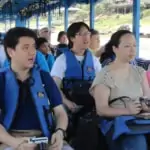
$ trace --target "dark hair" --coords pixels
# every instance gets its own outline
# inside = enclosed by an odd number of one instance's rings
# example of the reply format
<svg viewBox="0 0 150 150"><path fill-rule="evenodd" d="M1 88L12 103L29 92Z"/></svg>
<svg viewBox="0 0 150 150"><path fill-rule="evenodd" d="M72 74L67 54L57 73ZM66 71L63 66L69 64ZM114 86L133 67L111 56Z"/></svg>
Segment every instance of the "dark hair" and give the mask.
<svg viewBox="0 0 150 150"><path fill-rule="evenodd" d="M67 35L68 34L64 31L60 31L58 35L57 41L59 42L61 38L63 35Z"/></svg>
<svg viewBox="0 0 150 150"><path fill-rule="evenodd" d="M36 43L36 48L39 49L42 44L47 43L49 42L44 38L37 38Z"/></svg>
<svg viewBox="0 0 150 150"><path fill-rule="evenodd" d="M128 30L120 30L116 32L111 36L111 38L107 44L105 45L104 49L105 49L104 53L102 53L100 60L101 63L103 63L106 59L111 58L116 55L115 54L113 51L113 46L118 47L119 46L121 37L125 35L126 34L131 34L133 33Z"/></svg>
<svg viewBox="0 0 150 150"><path fill-rule="evenodd" d="M34 29L31 31L36 32L34 33L38 36L36 37L39 37L39 30L38 29Z"/></svg>
<svg viewBox="0 0 150 150"><path fill-rule="evenodd" d="M94 29L90 29L91 36L96 35L100 34L99 33L98 31Z"/></svg>
<svg viewBox="0 0 150 150"><path fill-rule="evenodd" d="M9 60L11 59L8 54L7 52L7 48L10 48L15 49L17 44L19 43L19 39L22 37L30 37L34 39L36 42L37 37L35 33L31 30L27 28L23 27L15 27L11 29L6 33L6 34L4 38L4 47L7 57Z"/></svg>
<svg viewBox="0 0 150 150"><path fill-rule="evenodd" d="M77 23L72 23L69 27L67 31L67 35L69 42L69 43L68 47L71 48L73 47L73 42L72 44L71 38L75 37L78 32L79 32L82 27L84 27L88 29L89 30L91 29L89 27L86 23L82 22L75 22Z"/></svg>

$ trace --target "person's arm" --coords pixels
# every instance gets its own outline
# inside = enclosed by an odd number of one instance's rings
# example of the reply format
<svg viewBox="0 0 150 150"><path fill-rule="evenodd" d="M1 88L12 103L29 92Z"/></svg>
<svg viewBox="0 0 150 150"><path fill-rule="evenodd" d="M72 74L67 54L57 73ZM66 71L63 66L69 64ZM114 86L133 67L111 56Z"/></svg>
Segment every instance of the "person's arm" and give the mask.
<svg viewBox="0 0 150 150"><path fill-rule="evenodd" d="M59 77L53 76L53 78L56 84L60 91L62 97L64 101L64 99L68 99L66 97L61 90L61 85L62 81Z"/></svg>
<svg viewBox="0 0 150 150"><path fill-rule="evenodd" d="M51 71L51 75L53 78L56 84L60 91L61 95L63 99L63 102L68 109L72 111L76 111L75 110L77 107L77 105L66 98L66 97L61 90L62 80L64 76L66 68L66 66L65 62L66 62L64 54L62 54L62 55L58 57L54 63L54 64Z"/></svg>
<svg viewBox="0 0 150 150"><path fill-rule="evenodd" d="M2 125L0 123L0 143L2 143L6 145L10 146L10 147L15 149L21 146L22 144L27 143L28 139L27 137L20 138L16 138L10 135Z"/></svg>
<svg viewBox="0 0 150 150"><path fill-rule="evenodd" d="M70 101L64 94L61 90L61 86L62 80L61 79L57 77L53 77L54 80L60 91L62 97L63 103L69 110L73 112L76 111L77 106L78 107L75 103Z"/></svg>
<svg viewBox="0 0 150 150"><path fill-rule="evenodd" d="M143 95L146 97L150 98L150 90L147 77L145 70L142 76L143 77L142 84Z"/></svg>
<svg viewBox="0 0 150 150"><path fill-rule="evenodd" d="M61 105L59 106L58 106L54 108L54 112L56 120L56 130L59 129L59 128L64 130L65 131L66 131L68 124L68 119L65 109L64 111L64 107Z"/></svg>
<svg viewBox="0 0 150 150"><path fill-rule="evenodd" d="M65 130L66 130L68 122L67 114L66 113L64 108L62 104L62 98L59 90L56 84L52 78L49 74L50 73L44 72L43 72L45 79L44 83L45 81L46 83L44 84L46 84L48 91L47 89L47 94L50 100L50 103L54 111L55 116L56 120L57 126Z"/></svg>
<svg viewBox="0 0 150 150"><path fill-rule="evenodd" d="M127 105L127 108L115 108L111 107L108 105L108 101L110 94L110 89L104 85L103 84L99 84L92 88L92 94L95 100L96 108L97 112L99 116L112 117L114 117L124 115L132 115L137 114L139 113L141 109L140 108L140 104L129 103L131 104Z"/></svg>
<svg viewBox="0 0 150 150"><path fill-rule="evenodd" d="M143 96L149 98L150 98L150 89L147 77L145 70L144 73L142 75L143 78L142 83ZM150 112L150 107L149 107L144 103L142 103L143 110L146 112Z"/></svg>
<svg viewBox="0 0 150 150"><path fill-rule="evenodd" d="M51 75L47 74L50 78L48 79L50 79L48 83L46 84L49 84L50 91L47 93L50 99L51 104L53 108L55 118L56 122L56 129L54 133L52 134L51 143L51 148L54 148L61 149L63 144L64 134L62 134L66 131L68 124L68 119L67 114L62 104L62 98L58 88L54 81L50 76Z"/></svg>
<svg viewBox="0 0 150 150"><path fill-rule="evenodd" d="M15 138L13 137L9 134L8 133L2 125L0 123L0 143L1 143L5 144L14 148L16 148L18 144Z"/></svg>
<svg viewBox="0 0 150 150"><path fill-rule="evenodd" d="M62 105L60 105L54 108L54 112L56 120L56 129L52 136L51 141L51 146L52 150L54 148L58 149L62 149L63 145L63 140L65 137L64 132L65 134L68 124L68 118L66 113Z"/></svg>

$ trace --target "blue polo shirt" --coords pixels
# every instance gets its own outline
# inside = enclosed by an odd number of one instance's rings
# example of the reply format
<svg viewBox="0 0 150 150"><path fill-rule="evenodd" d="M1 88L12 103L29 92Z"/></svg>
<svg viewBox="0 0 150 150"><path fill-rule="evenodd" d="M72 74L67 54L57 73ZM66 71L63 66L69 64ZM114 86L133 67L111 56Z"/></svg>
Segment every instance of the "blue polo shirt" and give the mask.
<svg viewBox="0 0 150 150"><path fill-rule="evenodd" d="M17 110L16 115L11 126L11 130L41 130L41 128L40 121L39 121L35 105L34 104L30 90L29 79L28 79L23 82L22 83L19 79L18 81L19 91L19 101ZM62 101L60 93L55 83L51 77L50 78L50 79L48 82L49 93L48 95L49 95L50 102L53 108L54 107L55 107L63 103L62 102ZM47 72L42 71L46 79L46 76L50 76L49 73ZM12 89L13 91L13 88Z"/></svg>

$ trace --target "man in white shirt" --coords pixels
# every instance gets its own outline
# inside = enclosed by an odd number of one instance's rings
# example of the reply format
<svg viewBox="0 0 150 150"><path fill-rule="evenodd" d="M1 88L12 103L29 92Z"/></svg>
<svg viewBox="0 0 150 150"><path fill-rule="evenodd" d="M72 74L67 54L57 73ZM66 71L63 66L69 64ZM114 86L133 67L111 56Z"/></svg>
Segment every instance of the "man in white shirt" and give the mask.
<svg viewBox="0 0 150 150"><path fill-rule="evenodd" d="M88 49L90 42L90 31L88 25L87 25L83 22L76 22L71 25L68 29L67 34L69 41L69 49L63 54L58 57L55 62L53 66L51 71L51 75L57 84L59 88L64 92L62 92L63 100L64 104L70 112L69 114L73 114L74 115L78 118L82 117L83 118L88 113L92 114L92 111L94 107L94 101L92 97L90 97L88 90L96 74L97 73L101 70L101 66L98 59L91 53ZM72 146L77 150L84 150L82 149L91 150L97 150L98 142L97 133L98 135L98 129L92 123L92 128L89 129L87 126L87 132L83 136L79 134L74 137L72 137L76 140L72 142ZM80 125L75 125L77 126L73 129L75 130L80 128ZM92 135L88 132L93 129L93 131ZM90 136L93 136L93 140L92 141ZM82 127L81 132L84 130ZM90 142L88 141L89 139L90 137ZM88 144L83 144L86 142ZM72 117L70 120L71 121Z"/></svg>
<svg viewBox="0 0 150 150"><path fill-rule="evenodd" d="M66 69L66 58L64 54L63 54L59 56L56 60L52 68L51 74L52 75L50 76L57 77L62 80L64 77ZM94 68L97 74L101 69L101 65L98 59L99 58L96 58L93 54L92 58L93 57ZM84 60L84 56L81 56L75 55L76 59L80 62L82 62Z"/></svg>

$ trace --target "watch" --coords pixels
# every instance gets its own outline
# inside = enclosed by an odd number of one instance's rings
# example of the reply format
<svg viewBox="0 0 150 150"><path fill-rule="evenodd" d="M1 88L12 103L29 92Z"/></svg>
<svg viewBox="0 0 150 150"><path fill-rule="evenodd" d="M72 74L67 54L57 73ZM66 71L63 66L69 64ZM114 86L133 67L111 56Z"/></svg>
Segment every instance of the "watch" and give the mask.
<svg viewBox="0 0 150 150"><path fill-rule="evenodd" d="M60 131L62 132L63 136L63 138L66 138L66 131L65 130L61 128L57 128L55 131L55 132Z"/></svg>

